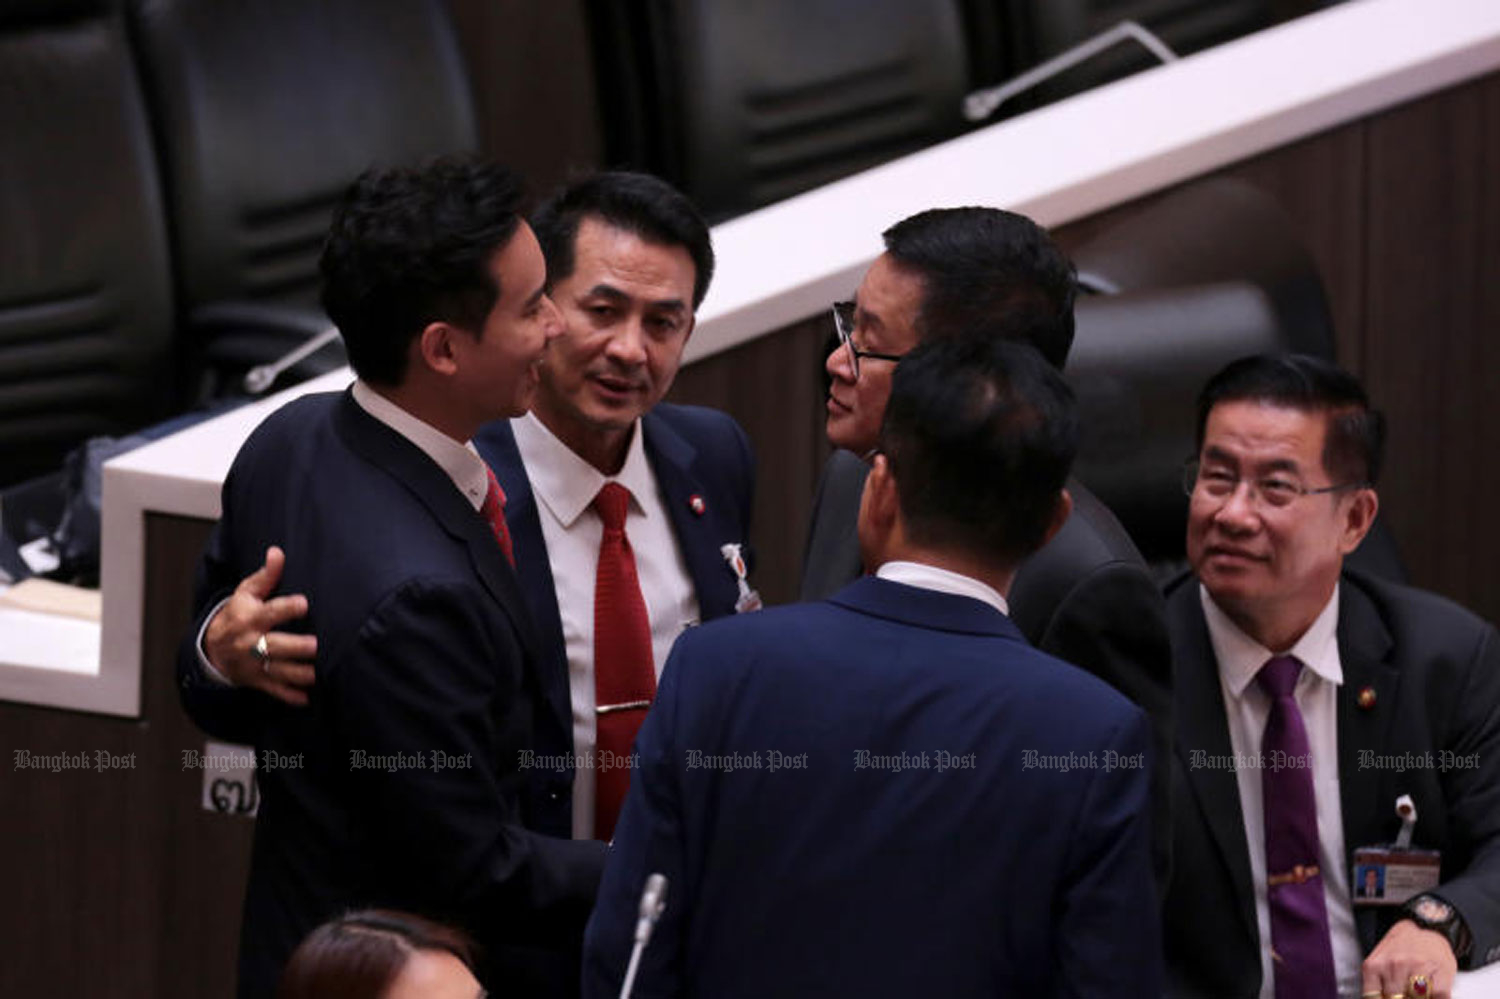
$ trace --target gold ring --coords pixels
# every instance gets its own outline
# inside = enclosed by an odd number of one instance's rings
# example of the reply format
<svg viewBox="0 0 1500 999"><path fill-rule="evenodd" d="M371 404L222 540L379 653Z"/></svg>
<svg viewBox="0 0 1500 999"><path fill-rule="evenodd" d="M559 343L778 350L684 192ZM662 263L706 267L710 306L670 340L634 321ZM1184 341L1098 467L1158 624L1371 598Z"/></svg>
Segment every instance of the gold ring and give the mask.
<svg viewBox="0 0 1500 999"><path fill-rule="evenodd" d="M1413 995L1419 997L1424 997L1428 995L1429 989L1429 978L1425 975L1415 975L1409 981L1409 986Z"/></svg>
<svg viewBox="0 0 1500 999"><path fill-rule="evenodd" d="M267 636L262 633L255 643L252 650L254 656L260 664L261 670L264 674L269 675L269 664L270 658L267 641Z"/></svg>
<svg viewBox="0 0 1500 999"><path fill-rule="evenodd" d="M1397 993L1393 993L1385 994L1387 999L1406 999L1406 996L1404 992L1399 992Z"/></svg>
<svg viewBox="0 0 1500 999"><path fill-rule="evenodd" d="M1360 999L1381 999L1383 992L1379 990L1369 991L1361 993Z"/></svg>

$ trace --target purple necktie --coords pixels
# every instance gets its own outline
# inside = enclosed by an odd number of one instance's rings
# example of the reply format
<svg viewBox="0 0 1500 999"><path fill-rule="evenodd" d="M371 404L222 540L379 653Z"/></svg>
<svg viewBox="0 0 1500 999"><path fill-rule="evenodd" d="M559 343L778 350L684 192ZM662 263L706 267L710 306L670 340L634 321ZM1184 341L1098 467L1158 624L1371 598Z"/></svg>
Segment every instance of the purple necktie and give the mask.
<svg viewBox="0 0 1500 999"><path fill-rule="evenodd" d="M1256 678L1272 700L1262 742L1262 781L1269 911L1276 999L1332 999L1337 993L1322 876L1319 867L1319 840L1310 748L1302 714L1292 694L1303 665L1292 656L1277 656L1268 661Z"/></svg>

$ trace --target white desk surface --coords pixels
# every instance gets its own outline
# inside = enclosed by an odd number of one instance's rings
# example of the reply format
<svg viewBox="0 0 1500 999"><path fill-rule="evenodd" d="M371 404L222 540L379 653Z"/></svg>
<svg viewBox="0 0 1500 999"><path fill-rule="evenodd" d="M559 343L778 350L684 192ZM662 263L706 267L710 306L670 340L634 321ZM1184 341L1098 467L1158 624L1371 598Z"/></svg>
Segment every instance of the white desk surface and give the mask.
<svg viewBox="0 0 1500 999"><path fill-rule="evenodd" d="M1238 160L1500 69L1500 0L1355 0L982 129L715 227L716 277L686 352L690 363L817 313L852 291L861 272L881 250L879 232L902 217L929 207L980 204L1007 206L1054 227ZM105 467L102 564L103 614L99 661L94 669L45 670L0 663L0 699L133 716L139 713L146 512L217 518L221 480L246 434L270 411L301 392L342 387L351 377L345 369L111 460Z"/></svg>

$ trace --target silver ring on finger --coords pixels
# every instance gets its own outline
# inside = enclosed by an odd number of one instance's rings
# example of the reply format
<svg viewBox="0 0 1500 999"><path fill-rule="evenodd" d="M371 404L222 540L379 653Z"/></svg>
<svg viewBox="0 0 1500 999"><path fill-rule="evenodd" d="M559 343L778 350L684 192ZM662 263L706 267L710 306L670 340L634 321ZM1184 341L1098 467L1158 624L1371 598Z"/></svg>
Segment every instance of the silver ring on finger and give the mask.
<svg viewBox="0 0 1500 999"><path fill-rule="evenodd" d="M268 646L266 634L261 634L255 643L252 650L254 656L259 663L263 674L269 675L270 656Z"/></svg>

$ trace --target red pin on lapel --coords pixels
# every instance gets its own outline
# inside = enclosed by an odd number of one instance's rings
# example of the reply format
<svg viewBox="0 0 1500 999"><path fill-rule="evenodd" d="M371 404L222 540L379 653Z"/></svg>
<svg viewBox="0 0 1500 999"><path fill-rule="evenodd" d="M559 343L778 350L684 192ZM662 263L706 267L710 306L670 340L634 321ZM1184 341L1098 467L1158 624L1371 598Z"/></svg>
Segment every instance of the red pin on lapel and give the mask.
<svg viewBox="0 0 1500 999"><path fill-rule="evenodd" d="M693 494L689 497L688 504L693 513L698 516L703 516L706 510L706 504L700 494Z"/></svg>
<svg viewBox="0 0 1500 999"><path fill-rule="evenodd" d="M1357 703L1360 708L1364 710L1371 710L1375 705L1377 701L1377 697L1375 689L1370 686L1365 686L1359 692L1357 696Z"/></svg>

